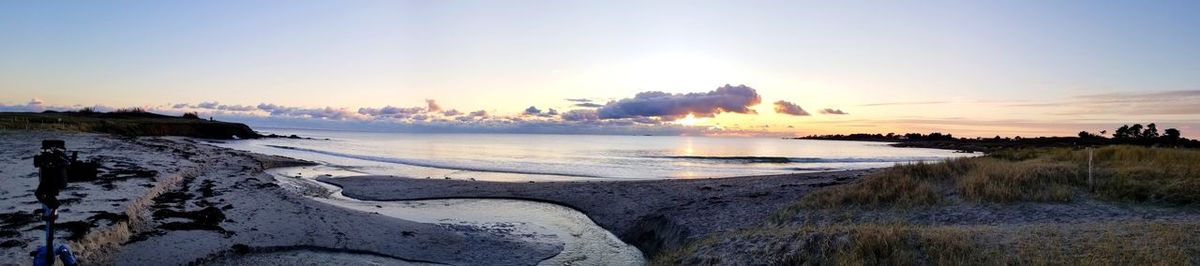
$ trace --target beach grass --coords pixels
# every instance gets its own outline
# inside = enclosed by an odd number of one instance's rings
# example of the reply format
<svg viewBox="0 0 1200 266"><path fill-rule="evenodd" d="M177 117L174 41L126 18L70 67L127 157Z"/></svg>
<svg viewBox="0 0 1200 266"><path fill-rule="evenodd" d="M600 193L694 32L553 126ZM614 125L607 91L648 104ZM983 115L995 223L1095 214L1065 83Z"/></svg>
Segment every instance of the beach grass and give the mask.
<svg viewBox="0 0 1200 266"><path fill-rule="evenodd" d="M1069 202L1082 197L1091 197L1102 200L1146 203L1189 204L1200 202L1200 150L1133 146L1105 146L1092 150L1092 182L1088 178L1088 150L1073 148L1050 148L1005 150L982 157L953 159L938 163L919 163L898 165L868 176L853 184L830 187L810 194L784 210L783 216L804 209L826 209L852 207L873 208L904 208L935 205L944 202L952 195L967 201L1001 203L1024 202Z"/></svg>
<svg viewBox="0 0 1200 266"><path fill-rule="evenodd" d="M1035 223L1000 225L907 225L903 221L890 223L798 224L792 218L802 213L819 211L829 215L849 214L856 210L904 211L914 208L935 208L956 204L1016 204L1026 202L1071 203L1082 199L1137 205L1192 206L1200 201L1200 150L1135 146L1105 146L1093 148L1037 148L1004 150L980 157L953 159L944 162L904 164L882 170L849 184L827 187L809 194L778 212L764 225L708 238L662 254L654 259L655 264L720 264L729 258L709 254L753 254L769 265L1063 265L1183 265L1199 263L1200 224L1194 222L1137 220L1097 222L1076 220L1070 223ZM737 247L737 253L722 249Z"/></svg>
<svg viewBox="0 0 1200 266"><path fill-rule="evenodd" d="M1200 253L1195 240L1200 238L1200 225L1188 223L1149 222L1111 223L1065 224L1033 224L1007 227L972 225L948 226L925 226L898 224L856 224L850 225L769 227L743 230L711 237L662 254L653 260L654 265L724 265L729 263L779 265L1188 265ZM735 253L723 249L738 249ZM740 254L729 258L728 254Z"/></svg>

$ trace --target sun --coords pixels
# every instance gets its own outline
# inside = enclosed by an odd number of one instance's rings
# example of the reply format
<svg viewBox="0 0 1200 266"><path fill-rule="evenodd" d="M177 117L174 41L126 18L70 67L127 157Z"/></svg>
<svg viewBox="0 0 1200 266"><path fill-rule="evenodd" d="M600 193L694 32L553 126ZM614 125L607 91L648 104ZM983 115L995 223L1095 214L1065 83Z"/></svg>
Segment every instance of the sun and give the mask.
<svg viewBox="0 0 1200 266"><path fill-rule="evenodd" d="M674 123L681 125L688 126L692 126L697 125L701 123L706 119L702 118L698 118L693 115L694 114L689 113L687 116L681 119L674 121Z"/></svg>

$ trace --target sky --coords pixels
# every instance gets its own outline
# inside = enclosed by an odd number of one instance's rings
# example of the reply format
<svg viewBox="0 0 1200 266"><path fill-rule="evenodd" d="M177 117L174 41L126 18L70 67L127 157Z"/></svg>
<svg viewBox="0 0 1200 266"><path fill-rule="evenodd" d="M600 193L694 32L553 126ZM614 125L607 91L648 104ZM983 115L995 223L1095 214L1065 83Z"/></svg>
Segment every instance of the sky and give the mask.
<svg viewBox="0 0 1200 266"><path fill-rule="evenodd" d="M1097 132L1124 124L1157 122L1160 128L1176 127L1192 138L1200 137L1200 20L1200 2L1190 1L289 1L0 1L0 111L22 111L138 107L165 113L194 112L253 125L423 131L737 135L797 135L841 133L948 132L958 136L1073 135L1082 130Z"/></svg>

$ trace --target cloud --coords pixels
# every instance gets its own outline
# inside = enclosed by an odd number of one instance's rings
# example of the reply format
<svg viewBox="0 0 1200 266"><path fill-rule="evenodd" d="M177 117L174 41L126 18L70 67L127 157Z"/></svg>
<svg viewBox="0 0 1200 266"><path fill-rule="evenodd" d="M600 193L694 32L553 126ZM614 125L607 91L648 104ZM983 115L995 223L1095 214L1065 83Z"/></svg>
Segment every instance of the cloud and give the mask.
<svg viewBox="0 0 1200 266"><path fill-rule="evenodd" d="M461 112L455 109L451 109L443 112L442 113L443 116L451 117L452 116L457 116L462 114Z"/></svg>
<svg viewBox="0 0 1200 266"><path fill-rule="evenodd" d="M726 85L709 92L700 93L675 94L658 91L640 92L633 98L628 98L610 102L596 111L600 119L612 119L642 117L658 117L668 121L674 120L692 114L698 117L712 117L717 114L726 112L752 114L756 112L748 107L761 103L761 96L752 88L742 85L736 86Z"/></svg>
<svg viewBox="0 0 1200 266"><path fill-rule="evenodd" d="M848 113L843 111L839 109L827 108L825 108L819 111L823 114L836 115L848 115Z"/></svg>
<svg viewBox="0 0 1200 266"><path fill-rule="evenodd" d="M260 109L256 106L242 105L227 105L219 104L219 102L213 101L209 102L202 102L196 105L180 104L175 104L170 106L170 108L175 109L182 109L189 108L196 109L217 110L224 111L245 112L256 111Z"/></svg>
<svg viewBox="0 0 1200 266"><path fill-rule="evenodd" d="M584 103L578 103L573 105L579 107L592 108L596 108L603 107L604 105L593 103L588 102Z"/></svg>
<svg viewBox="0 0 1200 266"><path fill-rule="evenodd" d="M44 101L37 98L33 98L24 104L18 104L8 105L0 104L0 111L5 112L39 112L47 110L47 108Z"/></svg>
<svg viewBox="0 0 1200 266"><path fill-rule="evenodd" d="M584 98L567 98L566 101L576 102L583 103L588 103L592 102L592 100Z"/></svg>
<svg viewBox="0 0 1200 266"><path fill-rule="evenodd" d="M577 110L572 110L562 113L561 118L567 121L591 121L600 119L598 114L596 110L588 109L575 109Z"/></svg>
<svg viewBox="0 0 1200 266"><path fill-rule="evenodd" d="M781 100L774 103L774 111L777 113L786 114L796 116L809 116L810 114L799 106L793 103Z"/></svg>
<svg viewBox="0 0 1200 266"><path fill-rule="evenodd" d="M559 115L559 112L556 110L552 108L550 108L546 113L546 115L553 116Z"/></svg>
<svg viewBox="0 0 1200 266"><path fill-rule="evenodd" d="M438 112L442 110L442 108L437 104L435 100L431 99L426 99L426 105L427 105L426 109L430 112Z"/></svg>
<svg viewBox="0 0 1200 266"><path fill-rule="evenodd" d="M219 105L221 106L217 106L218 110L233 111L239 111L244 112L253 111L257 110L257 107L253 106L243 105Z"/></svg>
<svg viewBox="0 0 1200 266"><path fill-rule="evenodd" d="M261 110L265 111L269 111L268 112L276 109L283 108L282 106L271 104L260 103L260 104L256 106Z"/></svg>
<svg viewBox="0 0 1200 266"><path fill-rule="evenodd" d="M197 107L195 108L210 109L216 109L219 104L218 102L202 102L194 107Z"/></svg>
<svg viewBox="0 0 1200 266"><path fill-rule="evenodd" d="M11 105L0 103L0 112L32 112L55 111L63 112L64 111L76 111L84 108L88 108L98 112L110 112L116 110L114 107L102 105L94 105L88 106L76 104L77 105L54 105L38 98L33 98L27 102L20 104L13 104ZM161 110L149 107L140 107L147 110L161 112Z"/></svg>
<svg viewBox="0 0 1200 266"><path fill-rule="evenodd" d="M362 114L350 110L346 108L336 108L332 107L316 108L281 107L280 107L277 107L270 110L270 114L273 116L296 117L303 118L324 119L337 120L361 120L365 119Z"/></svg>
<svg viewBox="0 0 1200 266"><path fill-rule="evenodd" d="M357 113L365 115L378 116L388 116L405 115L412 116L410 115L421 113L425 111L425 109L418 107L410 107L406 108L400 107L386 106L382 108L359 108Z"/></svg>
<svg viewBox="0 0 1200 266"><path fill-rule="evenodd" d="M541 114L542 111L534 106L531 106L526 109L525 109L523 114L528 115L537 115Z"/></svg>
<svg viewBox="0 0 1200 266"><path fill-rule="evenodd" d="M473 117L486 117L488 116L488 112L485 110L477 110L479 111L474 111L469 113L468 116Z"/></svg>

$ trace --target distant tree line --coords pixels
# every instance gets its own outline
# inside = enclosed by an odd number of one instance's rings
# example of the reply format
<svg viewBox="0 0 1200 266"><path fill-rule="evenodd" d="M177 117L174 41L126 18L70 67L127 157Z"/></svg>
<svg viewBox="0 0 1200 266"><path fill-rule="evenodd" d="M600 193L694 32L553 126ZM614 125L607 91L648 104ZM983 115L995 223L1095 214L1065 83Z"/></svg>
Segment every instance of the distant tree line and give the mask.
<svg viewBox="0 0 1200 266"><path fill-rule="evenodd" d="M1200 148L1200 141L1183 138L1180 130L1173 128L1169 128L1160 132L1155 123L1145 124L1124 125L1114 130L1111 137L1106 136L1109 131L1103 130L1098 133L1082 131L1075 137L1004 137L996 136L992 138L956 138L952 135L938 132L926 134L914 133L899 134L893 133L879 134L858 133L854 134L812 135L795 139L809 139L896 142L905 147L928 147L945 148L975 151L991 151L1002 148L1011 147L1068 146L1091 145L1102 145L1121 144L1151 146Z"/></svg>
<svg viewBox="0 0 1200 266"><path fill-rule="evenodd" d="M1111 139L1104 136L1107 132L1102 130L1099 134L1095 134L1085 131L1079 132L1078 137L1082 139L1108 139L1117 143L1133 144L1152 145L1175 145L1189 140L1181 137L1181 131L1172 127L1165 130L1160 134L1156 124L1152 123L1145 126L1138 124L1121 126L1114 131Z"/></svg>

